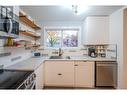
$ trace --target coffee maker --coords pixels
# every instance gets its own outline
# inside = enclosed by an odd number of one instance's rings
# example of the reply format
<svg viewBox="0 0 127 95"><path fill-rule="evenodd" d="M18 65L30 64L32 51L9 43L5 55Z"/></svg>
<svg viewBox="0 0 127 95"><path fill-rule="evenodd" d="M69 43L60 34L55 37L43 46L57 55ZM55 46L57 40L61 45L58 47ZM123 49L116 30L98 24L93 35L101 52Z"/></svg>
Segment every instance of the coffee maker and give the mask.
<svg viewBox="0 0 127 95"><path fill-rule="evenodd" d="M97 57L97 55L96 48L92 47L88 48L88 56L95 58Z"/></svg>

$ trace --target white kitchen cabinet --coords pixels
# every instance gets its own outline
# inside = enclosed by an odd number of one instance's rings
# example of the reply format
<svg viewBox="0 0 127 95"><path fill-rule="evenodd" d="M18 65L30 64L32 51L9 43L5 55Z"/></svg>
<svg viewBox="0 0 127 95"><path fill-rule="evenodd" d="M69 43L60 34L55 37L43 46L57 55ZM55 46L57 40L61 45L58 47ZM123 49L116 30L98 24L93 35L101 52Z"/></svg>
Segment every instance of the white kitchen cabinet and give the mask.
<svg viewBox="0 0 127 95"><path fill-rule="evenodd" d="M82 35L83 40L83 44L108 44L109 40L109 17L107 16L94 16L90 17L87 17L84 22L83 27L84 25L83 33L83 37Z"/></svg>
<svg viewBox="0 0 127 95"><path fill-rule="evenodd" d="M95 67L93 66L95 65L93 60L93 62L85 61L75 61L75 87L84 87L93 88L94 86L94 74L95 76L94 69Z"/></svg>
<svg viewBox="0 0 127 95"><path fill-rule="evenodd" d="M44 64L44 85L47 86L54 86L58 87L56 86L69 87L73 87L74 85L74 61L46 61Z"/></svg>
<svg viewBox="0 0 127 95"><path fill-rule="evenodd" d="M42 64L35 70L36 78L36 89L43 89L43 64Z"/></svg>
<svg viewBox="0 0 127 95"><path fill-rule="evenodd" d="M94 86L94 78L95 74L94 69L94 60L93 62L85 61L46 61L44 64L44 86L56 86L61 87L59 86L64 87L84 87L93 88Z"/></svg>

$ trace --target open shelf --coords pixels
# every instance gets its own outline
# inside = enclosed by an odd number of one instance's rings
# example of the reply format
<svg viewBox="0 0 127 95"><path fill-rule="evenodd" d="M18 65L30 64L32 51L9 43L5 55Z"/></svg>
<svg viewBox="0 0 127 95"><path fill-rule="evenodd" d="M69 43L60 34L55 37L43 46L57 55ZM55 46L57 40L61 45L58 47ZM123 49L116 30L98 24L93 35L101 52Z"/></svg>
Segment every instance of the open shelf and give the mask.
<svg viewBox="0 0 127 95"><path fill-rule="evenodd" d="M39 25L38 25L25 14L20 11L19 13L19 17L20 21L24 22L26 24L32 28L36 30L37 30L41 29Z"/></svg>
<svg viewBox="0 0 127 95"><path fill-rule="evenodd" d="M3 47L13 48L17 47L18 48L30 47L31 48L39 48L40 46L40 44L34 45L36 44L20 44L18 45L6 46Z"/></svg>
<svg viewBox="0 0 127 95"><path fill-rule="evenodd" d="M41 46L39 45L33 45L31 48L35 50L39 48Z"/></svg>
<svg viewBox="0 0 127 95"><path fill-rule="evenodd" d="M21 17L26 17L26 15L22 12L20 10L19 15Z"/></svg>
<svg viewBox="0 0 127 95"><path fill-rule="evenodd" d="M24 29L24 26L22 29L21 27L19 31L21 32L19 32L22 37L23 35L23 39L21 38L22 39L18 39L20 40L16 42L20 44L21 45L25 45L23 46L27 48L28 47L29 47L33 49L39 48L40 46L39 42L38 44L37 41L37 40L41 38L41 37L38 33L34 32L29 29ZM21 9L19 13L19 18L21 22L23 22L24 25L28 27L28 26L35 30L37 30L41 29L39 25L36 23L35 23L33 19L30 19L32 18L23 11ZM24 39L24 36L28 36L29 37L26 39ZM29 38L30 37L34 38L33 39Z"/></svg>
<svg viewBox="0 0 127 95"><path fill-rule="evenodd" d="M35 48L39 48L41 46L39 45L34 45L28 44L30 45L23 45L11 46L3 46L6 48L22 48L26 47Z"/></svg>
<svg viewBox="0 0 127 95"><path fill-rule="evenodd" d="M38 45L34 45L31 47L40 47L40 44L36 44Z"/></svg>
<svg viewBox="0 0 127 95"><path fill-rule="evenodd" d="M20 35L24 35L32 37L36 39L38 39L42 36L35 34L37 33L29 32L31 31L20 30Z"/></svg>
<svg viewBox="0 0 127 95"><path fill-rule="evenodd" d="M22 42L31 43L33 42L23 39L20 40L16 42Z"/></svg>

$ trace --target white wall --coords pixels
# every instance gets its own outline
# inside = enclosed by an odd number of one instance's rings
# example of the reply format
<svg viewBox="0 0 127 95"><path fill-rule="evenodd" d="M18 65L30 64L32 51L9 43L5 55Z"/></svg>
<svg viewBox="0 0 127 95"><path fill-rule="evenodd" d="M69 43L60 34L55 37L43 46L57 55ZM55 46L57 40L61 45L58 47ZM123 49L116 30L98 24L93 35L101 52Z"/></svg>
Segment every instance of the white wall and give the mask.
<svg viewBox="0 0 127 95"><path fill-rule="evenodd" d="M110 20L110 30L109 34L110 32L109 37L110 35L109 39L110 37L110 43L113 44L117 44L117 54L118 68L118 88L127 88L127 87L124 86L124 70L123 66L124 68L123 55L124 51L123 50L123 10L125 8L120 9L117 11L111 14L109 18Z"/></svg>

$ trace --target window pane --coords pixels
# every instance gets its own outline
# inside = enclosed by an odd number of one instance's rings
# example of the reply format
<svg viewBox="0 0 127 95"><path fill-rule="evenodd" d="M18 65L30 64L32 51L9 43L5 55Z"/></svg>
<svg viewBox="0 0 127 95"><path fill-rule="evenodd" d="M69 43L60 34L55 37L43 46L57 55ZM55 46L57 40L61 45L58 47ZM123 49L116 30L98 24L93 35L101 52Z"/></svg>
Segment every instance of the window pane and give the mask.
<svg viewBox="0 0 127 95"><path fill-rule="evenodd" d="M53 47L57 48L61 47L61 32L60 31L52 30L48 30L47 33L47 38L46 43L47 47Z"/></svg>
<svg viewBox="0 0 127 95"><path fill-rule="evenodd" d="M64 30L63 33L63 46L66 47L77 47L78 45L78 30Z"/></svg>

